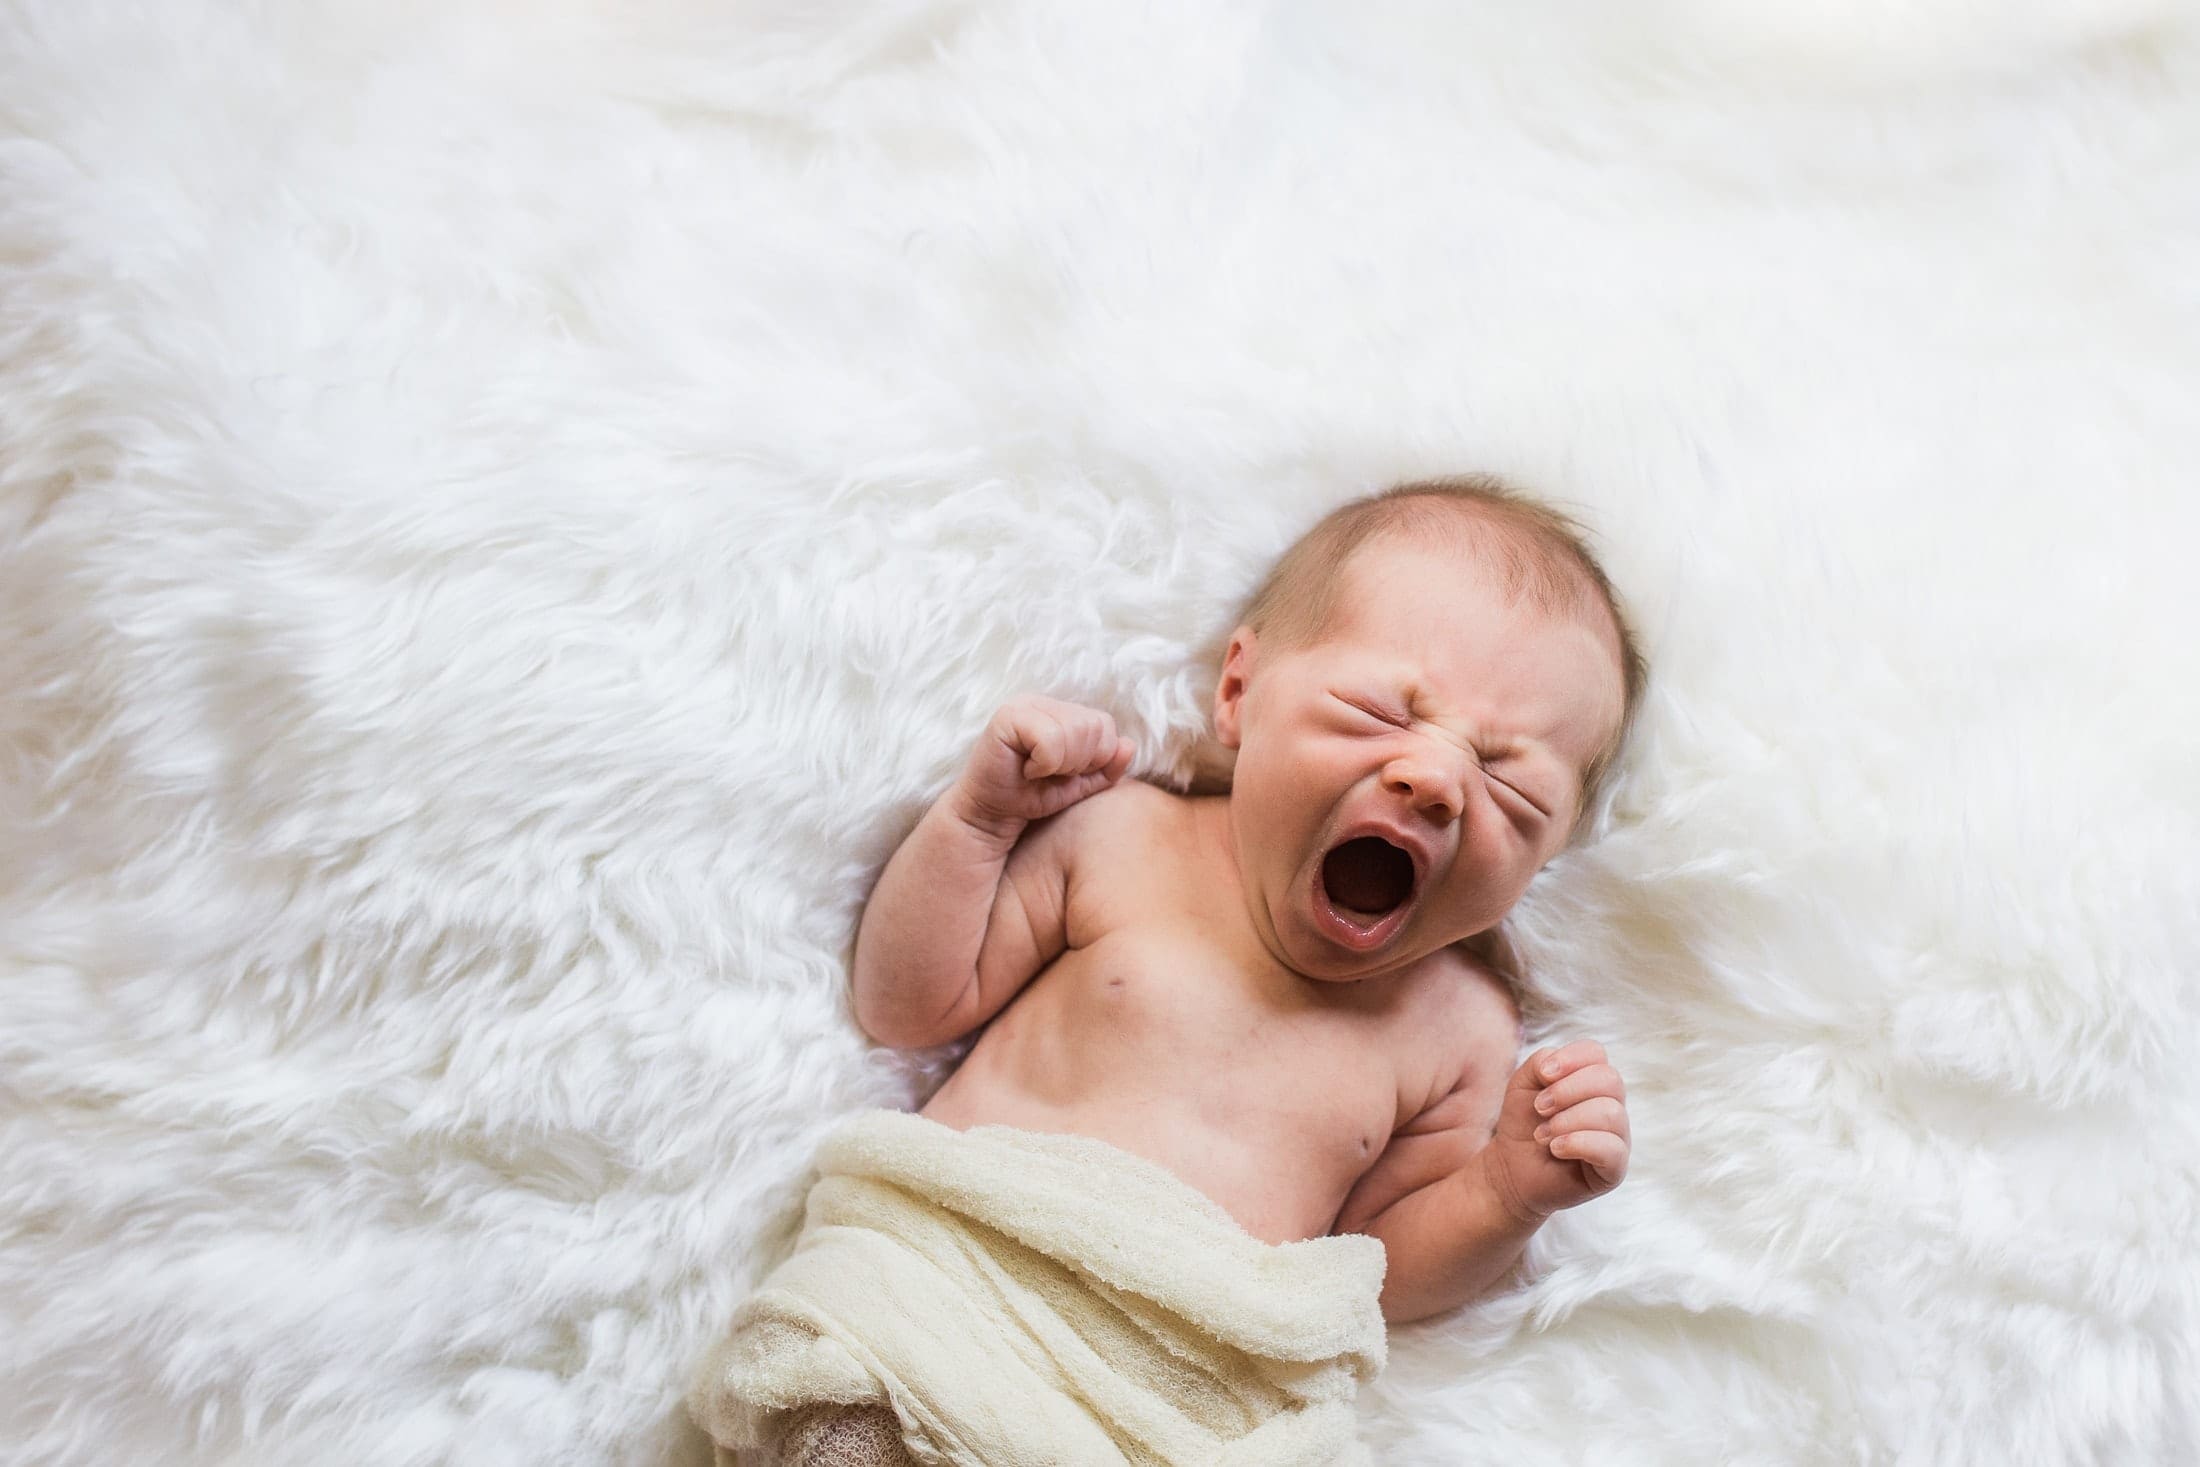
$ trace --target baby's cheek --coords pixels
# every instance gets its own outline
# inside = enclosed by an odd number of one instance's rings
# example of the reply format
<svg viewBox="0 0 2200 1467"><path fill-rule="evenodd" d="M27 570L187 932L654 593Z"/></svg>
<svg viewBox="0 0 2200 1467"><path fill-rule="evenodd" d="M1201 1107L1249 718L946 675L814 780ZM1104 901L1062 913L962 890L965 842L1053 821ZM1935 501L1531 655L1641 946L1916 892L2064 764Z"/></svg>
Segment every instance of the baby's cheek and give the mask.
<svg viewBox="0 0 2200 1467"><path fill-rule="evenodd" d="M1516 845L1506 842L1485 829L1478 832L1463 855L1461 871L1472 887L1471 901L1486 921L1495 921L1511 909L1524 893L1535 872L1532 860Z"/></svg>
<svg viewBox="0 0 2200 1467"><path fill-rule="evenodd" d="M1247 760L1241 756L1232 796L1240 833L1256 850L1294 852L1307 839L1310 825L1318 825L1319 816L1308 813L1304 774L1262 759Z"/></svg>

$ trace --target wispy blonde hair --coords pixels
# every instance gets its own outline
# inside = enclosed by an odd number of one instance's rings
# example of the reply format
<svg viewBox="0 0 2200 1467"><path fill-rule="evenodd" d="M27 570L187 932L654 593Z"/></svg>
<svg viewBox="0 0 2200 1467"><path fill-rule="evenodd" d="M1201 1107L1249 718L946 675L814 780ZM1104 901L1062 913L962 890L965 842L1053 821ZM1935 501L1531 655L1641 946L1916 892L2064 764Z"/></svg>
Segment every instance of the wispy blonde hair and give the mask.
<svg viewBox="0 0 2200 1467"><path fill-rule="evenodd" d="M1604 619L1616 638L1623 693L1622 717L1614 734L1585 772L1583 810L1591 808L1635 718L1647 683L1647 665L1607 573L1589 549L1585 531L1577 522L1491 476L1480 474L1412 481L1347 503L1329 513L1286 551L1250 599L1240 620L1263 638L1289 646L1307 646L1328 632L1344 570L1356 552L1380 536L1395 535L1423 542L1443 536L1500 578L1508 593L1552 614L1593 614Z"/></svg>

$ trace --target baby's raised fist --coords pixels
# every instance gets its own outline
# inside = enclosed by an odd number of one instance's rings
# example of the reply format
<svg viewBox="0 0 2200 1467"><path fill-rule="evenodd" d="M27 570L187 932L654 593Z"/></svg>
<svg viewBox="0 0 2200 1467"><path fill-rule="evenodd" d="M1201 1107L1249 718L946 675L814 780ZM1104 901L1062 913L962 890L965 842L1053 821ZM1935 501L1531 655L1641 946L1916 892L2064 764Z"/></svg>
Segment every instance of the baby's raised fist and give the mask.
<svg viewBox="0 0 2200 1467"><path fill-rule="evenodd" d="M1009 701L996 711L967 761L959 787L966 815L975 820L997 826L1015 826L1046 818L1116 783L1127 770L1136 749L1129 739L1119 737L1110 714L1058 699L1028 694Z"/></svg>
<svg viewBox="0 0 2200 1467"><path fill-rule="evenodd" d="M1537 1220L1605 1193L1620 1184L1626 1174L1631 1152L1631 1128L1625 1104L1625 1085L1599 1044L1579 1040L1556 1049L1540 1049L1516 1070L1505 1093L1494 1138L1482 1155L1486 1176L1508 1210L1523 1220Z"/></svg>

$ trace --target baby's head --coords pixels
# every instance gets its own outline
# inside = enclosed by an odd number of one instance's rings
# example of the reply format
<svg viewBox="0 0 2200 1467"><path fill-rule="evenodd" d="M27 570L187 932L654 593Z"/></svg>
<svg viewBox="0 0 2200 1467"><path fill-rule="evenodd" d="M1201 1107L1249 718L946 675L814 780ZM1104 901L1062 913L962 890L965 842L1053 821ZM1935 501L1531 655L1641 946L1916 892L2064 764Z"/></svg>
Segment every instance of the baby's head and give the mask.
<svg viewBox="0 0 2200 1467"><path fill-rule="evenodd" d="M1569 841L1619 748L1643 688L1644 666L1606 577L1569 521L1483 477L1406 484L1335 510L1287 552L1254 596L1229 644L1215 698L1216 735L1236 752L1229 816L1237 863L1262 940L1285 965L1314 978L1356 978L1391 970L1496 925L1539 869Z"/></svg>

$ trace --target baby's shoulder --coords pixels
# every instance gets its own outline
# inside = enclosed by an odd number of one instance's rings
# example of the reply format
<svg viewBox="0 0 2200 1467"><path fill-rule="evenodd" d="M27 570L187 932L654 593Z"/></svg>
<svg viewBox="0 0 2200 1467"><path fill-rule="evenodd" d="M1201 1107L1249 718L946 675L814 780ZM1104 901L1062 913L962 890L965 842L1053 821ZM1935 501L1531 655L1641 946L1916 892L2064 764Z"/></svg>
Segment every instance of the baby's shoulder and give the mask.
<svg viewBox="0 0 2200 1467"><path fill-rule="evenodd" d="M1504 971L1485 954L1455 943L1425 957L1414 975L1417 992L1417 1027L1449 1051L1455 1051L1478 1068L1494 1065L1508 1067L1520 1041L1520 1012L1514 988Z"/></svg>
<svg viewBox="0 0 2200 1467"><path fill-rule="evenodd" d="M1437 950L1415 964L1408 977L1409 997L1396 1010L1393 1028L1401 1101L1417 1126L1466 1124L1484 1136L1517 1055L1521 1036L1518 1011L1510 983L1488 957L1460 944Z"/></svg>
<svg viewBox="0 0 2200 1467"><path fill-rule="evenodd" d="M1145 782L1126 778L1050 818L1047 838L1062 850L1065 865L1074 875L1091 876L1156 868L1165 864L1171 853L1187 848L1189 831L1185 816L1186 798Z"/></svg>
<svg viewBox="0 0 2200 1467"><path fill-rule="evenodd" d="M1188 803L1187 798L1138 779L1124 778L1114 785L1083 800L1052 818L1080 835L1106 835L1123 838L1165 838L1168 829L1180 820Z"/></svg>
<svg viewBox="0 0 2200 1467"><path fill-rule="evenodd" d="M1501 964L1471 940L1439 949L1426 960L1431 981L1453 1001L1480 1013L1501 1014L1512 1020L1518 1016L1514 985Z"/></svg>

